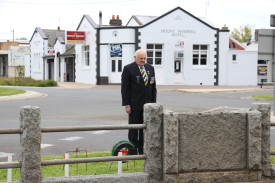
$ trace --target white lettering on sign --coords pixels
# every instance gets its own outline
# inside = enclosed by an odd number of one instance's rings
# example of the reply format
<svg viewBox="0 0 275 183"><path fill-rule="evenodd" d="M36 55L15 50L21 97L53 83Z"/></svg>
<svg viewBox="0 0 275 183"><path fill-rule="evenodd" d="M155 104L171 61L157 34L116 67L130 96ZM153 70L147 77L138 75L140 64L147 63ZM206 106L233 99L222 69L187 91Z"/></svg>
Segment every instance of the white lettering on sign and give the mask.
<svg viewBox="0 0 275 183"><path fill-rule="evenodd" d="M162 34L163 33L171 34L172 37L185 37L186 34L194 34L196 33L195 30L185 30L181 29L183 30L168 29L162 29L160 30Z"/></svg>

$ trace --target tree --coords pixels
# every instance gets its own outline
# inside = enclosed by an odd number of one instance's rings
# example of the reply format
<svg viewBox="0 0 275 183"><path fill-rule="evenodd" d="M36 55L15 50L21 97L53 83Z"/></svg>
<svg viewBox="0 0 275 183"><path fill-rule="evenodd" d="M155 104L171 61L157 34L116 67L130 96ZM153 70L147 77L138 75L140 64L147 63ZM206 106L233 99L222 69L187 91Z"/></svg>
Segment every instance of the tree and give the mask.
<svg viewBox="0 0 275 183"><path fill-rule="evenodd" d="M241 25L239 29L234 28L233 31L232 30L230 34L231 36L232 37L242 43L247 41L246 38L248 36L252 36L252 34L254 31L252 26L250 25L243 25L242 27Z"/></svg>

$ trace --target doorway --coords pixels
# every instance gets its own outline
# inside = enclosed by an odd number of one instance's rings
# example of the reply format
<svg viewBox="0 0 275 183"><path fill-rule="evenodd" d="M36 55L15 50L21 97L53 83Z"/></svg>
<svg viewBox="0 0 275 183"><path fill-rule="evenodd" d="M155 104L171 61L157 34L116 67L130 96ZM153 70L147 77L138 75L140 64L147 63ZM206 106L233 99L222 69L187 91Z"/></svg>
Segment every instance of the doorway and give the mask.
<svg viewBox="0 0 275 183"><path fill-rule="evenodd" d="M54 80L54 59L49 59L47 60L48 66L48 80Z"/></svg>
<svg viewBox="0 0 275 183"><path fill-rule="evenodd" d="M7 77L8 75L7 68L8 70L8 55L4 54L6 55L0 55L0 76L3 77Z"/></svg>
<svg viewBox="0 0 275 183"><path fill-rule="evenodd" d="M110 83L121 83L121 79L122 67L122 59L121 57L117 58L112 57L111 60L111 66Z"/></svg>
<svg viewBox="0 0 275 183"><path fill-rule="evenodd" d="M67 57L66 59L65 57L66 67L66 81L69 82L75 82L75 68L74 57Z"/></svg>

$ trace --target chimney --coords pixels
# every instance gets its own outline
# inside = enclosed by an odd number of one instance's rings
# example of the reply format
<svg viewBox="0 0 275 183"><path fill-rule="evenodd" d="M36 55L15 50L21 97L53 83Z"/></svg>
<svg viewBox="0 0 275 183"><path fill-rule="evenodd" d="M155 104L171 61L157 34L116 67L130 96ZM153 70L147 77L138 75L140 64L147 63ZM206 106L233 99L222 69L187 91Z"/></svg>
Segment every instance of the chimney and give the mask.
<svg viewBox="0 0 275 183"><path fill-rule="evenodd" d="M100 10L99 15L99 27L102 27L102 12Z"/></svg>
<svg viewBox="0 0 275 183"><path fill-rule="evenodd" d="M221 29L222 30L228 30L228 26L227 28L225 24Z"/></svg>
<svg viewBox="0 0 275 183"><path fill-rule="evenodd" d="M119 16L118 14L116 20L114 15L113 14L112 18L109 23L111 26L122 26L122 22L119 18Z"/></svg>
<svg viewBox="0 0 275 183"><path fill-rule="evenodd" d="M259 34L259 29L256 29L255 31L255 35L254 36L255 42L258 42Z"/></svg>
<svg viewBox="0 0 275 183"><path fill-rule="evenodd" d="M247 42L247 44L248 46L251 42L251 36L246 36L245 38Z"/></svg>

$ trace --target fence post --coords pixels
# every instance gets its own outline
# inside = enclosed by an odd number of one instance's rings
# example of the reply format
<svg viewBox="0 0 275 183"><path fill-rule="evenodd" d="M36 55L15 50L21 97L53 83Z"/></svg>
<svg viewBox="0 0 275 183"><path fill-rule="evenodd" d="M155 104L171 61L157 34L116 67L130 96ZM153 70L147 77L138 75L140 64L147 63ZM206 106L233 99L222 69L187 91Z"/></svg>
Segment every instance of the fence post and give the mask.
<svg viewBox="0 0 275 183"><path fill-rule="evenodd" d="M23 132L20 136L20 147L21 153L20 157L21 169L21 181L22 183L26 183L41 182L42 178L41 163L41 130L40 125L41 119L40 112L40 108L35 106L23 106L20 111L20 126L23 130Z"/></svg>
<svg viewBox="0 0 275 183"><path fill-rule="evenodd" d="M69 177L69 164L65 164L65 177ZM65 159L69 159L69 153L65 153Z"/></svg>
<svg viewBox="0 0 275 183"><path fill-rule="evenodd" d="M151 104L145 104L144 107L144 124L146 124L146 130L144 130L144 151L147 158L144 163L144 170L146 174L147 172L152 183L153 182L161 182L163 179L163 108L161 105L155 104L149 103Z"/></svg>
<svg viewBox="0 0 275 183"><path fill-rule="evenodd" d="M7 182L12 182L12 169L11 168L9 169L8 170L7 176L8 174L7 178ZM7 156L8 162L11 163L12 161L12 155L11 154Z"/></svg>

